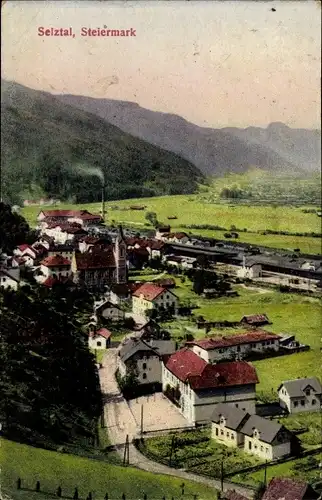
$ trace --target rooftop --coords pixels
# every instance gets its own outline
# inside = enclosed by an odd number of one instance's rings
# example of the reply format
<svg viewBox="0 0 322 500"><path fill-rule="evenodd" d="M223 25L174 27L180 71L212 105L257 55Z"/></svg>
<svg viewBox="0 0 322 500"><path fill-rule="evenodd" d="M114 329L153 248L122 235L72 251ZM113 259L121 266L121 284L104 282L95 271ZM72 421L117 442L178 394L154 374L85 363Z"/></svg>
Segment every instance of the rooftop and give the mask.
<svg viewBox="0 0 322 500"><path fill-rule="evenodd" d="M256 331L252 332L247 332L239 335L235 335L225 336L218 338L210 338L187 342L186 345L195 345L205 350L211 350L224 347L229 347L237 345L249 343L253 343L270 340L277 340L282 337L273 333L262 331Z"/></svg>
<svg viewBox="0 0 322 500"><path fill-rule="evenodd" d="M71 263L69 260L61 255L54 255L46 258L39 263L42 265L50 268L51 267L69 266Z"/></svg>
<svg viewBox="0 0 322 500"><path fill-rule="evenodd" d="M160 295L167 290L166 288L150 283L145 283L142 285L134 291L133 296L136 297L140 297L142 294L144 299L148 301L152 301L154 300Z"/></svg>
<svg viewBox="0 0 322 500"><path fill-rule="evenodd" d="M114 255L112 251L108 250L109 251L104 251L88 253L76 253L75 255L77 270L98 269L102 269L111 268L115 267L115 262Z"/></svg>
<svg viewBox="0 0 322 500"><path fill-rule="evenodd" d="M318 394L322 394L322 387L320 382L317 377L313 377L309 378L300 378L300 379L284 381L279 387L278 390L283 386L287 391L290 397L302 397L306 388L309 386L313 388Z"/></svg>
<svg viewBox="0 0 322 500"><path fill-rule="evenodd" d="M214 364L216 365L209 364L189 349L185 348L170 356L165 362L166 368L174 374L177 378L183 382L188 382L192 388L198 390L223 387L252 384L258 383L258 379L255 368L250 364L244 361L229 362Z"/></svg>
<svg viewBox="0 0 322 500"><path fill-rule="evenodd" d="M306 482L289 478L280 478L276 477L271 480L261 500L313 500L317 499L319 495L312 490L312 489Z"/></svg>

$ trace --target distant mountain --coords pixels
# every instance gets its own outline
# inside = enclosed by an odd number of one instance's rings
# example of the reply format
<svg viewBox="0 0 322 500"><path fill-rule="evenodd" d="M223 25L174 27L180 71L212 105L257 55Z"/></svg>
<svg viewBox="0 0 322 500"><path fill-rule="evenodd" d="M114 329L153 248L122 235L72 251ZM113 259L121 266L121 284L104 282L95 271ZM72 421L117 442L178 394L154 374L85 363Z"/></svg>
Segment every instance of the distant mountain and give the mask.
<svg viewBox="0 0 322 500"><path fill-rule="evenodd" d="M1 138L2 150L1 154L2 180L1 193L5 201L18 202L22 194L38 192L74 202L84 202L99 201L101 194L100 170L105 174L107 198L112 199L170 194L190 193L195 191L198 183L203 177L200 171L188 161L171 152L166 151L128 134L96 115L66 104L51 94L30 89L12 82L2 81L1 100Z"/></svg>
<svg viewBox="0 0 322 500"><path fill-rule="evenodd" d="M228 172L242 172L253 166L268 170L288 170L298 172L308 172L318 170L320 166L321 150L321 132L317 130L293 129L281 123L273 123L265 129L252 127L244 129L232 128L215 129L199 127L175 115L151 111L143 108L137 104L129 102L70 95L58 95L61 101L97 115L109 122L117 126L124 131L165 149L176 153L191 162L205 174L218 175Z"/></svg>

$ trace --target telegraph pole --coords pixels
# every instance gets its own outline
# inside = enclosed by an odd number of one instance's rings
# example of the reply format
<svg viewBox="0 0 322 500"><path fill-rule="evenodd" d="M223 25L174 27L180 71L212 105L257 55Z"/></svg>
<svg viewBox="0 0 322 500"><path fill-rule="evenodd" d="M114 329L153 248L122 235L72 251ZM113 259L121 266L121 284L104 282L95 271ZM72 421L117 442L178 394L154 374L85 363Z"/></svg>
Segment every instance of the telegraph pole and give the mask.
<svg viewBox="0 0 322 500"><path fill-rule="evenodd" d="M223 492L224 482L224 461L222 458L221 465L221 492Z"/></svg>
<svg viewBox="0 0 322 500"><path fill-rule="evenodd" d="M264 488L266 488L267 482L267 460L265 461L264 476Z"/></svg>
<svg viewBox="0 0 322 500"><path fill-rule="evenodd" d="M175 444L175 435L174 433L172 439L171 444L169 460L169 467L171 467L171 462L174 450Z"/></svg>
<svg viewBox="0 0 322 500"><path fill-rule="evenodd" d="M141 435L143 435L143 404L141 404Z"/></svg>

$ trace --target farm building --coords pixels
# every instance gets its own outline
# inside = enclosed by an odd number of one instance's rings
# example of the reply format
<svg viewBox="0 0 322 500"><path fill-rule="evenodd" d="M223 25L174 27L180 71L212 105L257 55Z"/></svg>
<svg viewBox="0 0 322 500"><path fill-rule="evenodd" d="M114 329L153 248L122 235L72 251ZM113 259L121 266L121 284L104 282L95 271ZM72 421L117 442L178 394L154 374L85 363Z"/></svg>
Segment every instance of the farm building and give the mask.
<svg viewBox="0 0 322 500"><path fill-rule="evenodd" d="M240 359L245 358L251 353L258 353L269 352L270 350L279 351L279 342L280 336L275 334L263 331L253 331L238 335L209 338L188 342L186 344L193 352L209 363L213 363L218 361L232 359Z"/></svg>
<svg viewBox="0 0 322 500"><path fill-rule="evenodd" d="M307 378L285 381L279 386L278 391L279 400L282 407L287 409L289 413L297 413L307 411L319 411L321 406L322 396L322 387L320 381L315 376L310 378Z"/></svg>
<svg viewBox="0 0 322 500"><path fill-rule="evenodd" d="M255 368L244 361L221 363L214 365L209 364L190 349L185 348L178 351L169 357L165 357L163 361L162 379L163 391L178 407L187 420L191 423L209 423L214 410L218 403L225 402L237 408L241 408L251 414L255 412L255 388L258 380Z"/></svg>

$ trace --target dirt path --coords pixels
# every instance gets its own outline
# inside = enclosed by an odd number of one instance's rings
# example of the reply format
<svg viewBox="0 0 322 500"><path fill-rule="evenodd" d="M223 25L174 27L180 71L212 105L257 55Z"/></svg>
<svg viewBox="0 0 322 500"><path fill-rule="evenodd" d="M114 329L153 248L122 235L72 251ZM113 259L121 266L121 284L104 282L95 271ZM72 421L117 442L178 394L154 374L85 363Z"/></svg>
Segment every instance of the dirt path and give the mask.
<svg viewBox="0 0 322 500"><path fill-rule="evenodd" d="M256 287L248 286L244 284L241 284L240 286L246 289L255 291L261 294L273 293L273 290L270 290L262 288Z"/></svg>
<svg viewBox="0 0 322 500"><path fill-rule="evenodd" d="M105 421L108 429L108 433L111 444L118 445L125 444L126 436L128 434L130 443L136 437L140 437L140 430L137 425L133 415L126 401L120 392L114 376L117 364L117 349L110 349L106 351L103 360L103 366L99 371L100 382L103 395ZM129 449L129 464L146 471L172 476L201 483L217 489L221 488L220 481L168 467L168 466L151 461L138 451L131 443ZM232 483L224 482L223 487L225 491L234 489L249 498L253 498L254 491L245 487L236 486ZM123 457L123 449L121 446L118 452Z"/></svg>

